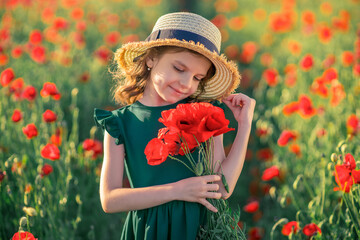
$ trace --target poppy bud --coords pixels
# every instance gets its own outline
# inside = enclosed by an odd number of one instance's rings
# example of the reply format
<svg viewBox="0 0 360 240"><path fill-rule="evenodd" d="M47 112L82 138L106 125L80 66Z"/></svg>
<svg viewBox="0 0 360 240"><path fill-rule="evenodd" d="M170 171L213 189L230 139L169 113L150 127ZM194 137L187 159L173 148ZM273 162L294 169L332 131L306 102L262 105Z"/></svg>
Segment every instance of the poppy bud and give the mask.
<svg viewBox="0 0 360 240"><path fill-rule="evenodd" d="M332 153L331 157L331 161L335 163L336 163L337 159L338 159L336 153Z"/></svg>
<svg viewBox="0 0 360 240"><path fill-rule="evenodd" d="M20 227L26 227L27 225L27 218L25 217L21 217L19 223Z"/></svg>

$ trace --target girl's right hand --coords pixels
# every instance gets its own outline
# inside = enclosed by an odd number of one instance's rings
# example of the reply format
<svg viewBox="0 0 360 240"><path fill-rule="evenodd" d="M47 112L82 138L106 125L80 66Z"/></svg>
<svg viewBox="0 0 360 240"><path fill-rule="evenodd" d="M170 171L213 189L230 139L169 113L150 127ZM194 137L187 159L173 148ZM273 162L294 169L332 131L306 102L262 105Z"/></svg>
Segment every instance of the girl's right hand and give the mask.
<svg viewBox="0 0 360 240"><path fill-rule="evenodd" d="M220 176L216 175L205 175L207 176L202 176L187 178L174 183L176 199L179 200L191 202L197 202L203 205L211 211L217 212L217 210L211 203L206 200L206 198L220 199L222 195L218 192L213 192L219 190L219 185L212 182L220 181L221 180Z"/></svg>

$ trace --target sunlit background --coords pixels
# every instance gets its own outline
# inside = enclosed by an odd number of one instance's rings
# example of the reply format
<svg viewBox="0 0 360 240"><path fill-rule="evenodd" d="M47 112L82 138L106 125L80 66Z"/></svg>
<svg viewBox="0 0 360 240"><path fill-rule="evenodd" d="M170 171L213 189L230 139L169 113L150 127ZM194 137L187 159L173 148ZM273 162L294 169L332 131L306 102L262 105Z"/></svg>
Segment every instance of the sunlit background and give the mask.
<svg viewBox="0 0 360 240"><path fill-rule="evenodd" d="M111 110L120 107L115 104L110 93L114 83L109 72L117 66L112 61L113 54L123 43L146 39L159 15L176 11L191 11L208 18L222 31L222 52L230 59L236 62L242 75L241 85L237 90L256 99L257 105L245 165L233 196L229 200L232 208L242 210L239 224L250 239L308 239L311 235L315 239L355 239L360 237L360 188L360 172L356 164L360 159L360 0L329 1L296 0L180 0L176 1L154 0L0 0L0 7L0 183L0 239L9 239L20 230L30 232L39 239L119 239L126 213L106 214L101 209L98 190L102 156L102 133L94 127L93 112L94 107ZM225 138L225 146L230 147L233 136L229 133Z"/></svg>

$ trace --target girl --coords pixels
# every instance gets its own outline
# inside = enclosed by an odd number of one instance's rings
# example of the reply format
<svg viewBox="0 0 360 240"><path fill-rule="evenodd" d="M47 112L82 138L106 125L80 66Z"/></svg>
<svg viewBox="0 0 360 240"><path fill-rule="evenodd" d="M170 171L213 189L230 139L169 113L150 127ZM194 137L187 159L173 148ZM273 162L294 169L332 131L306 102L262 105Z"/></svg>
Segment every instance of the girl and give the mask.
<svg viewBox="0 0 360 240"><path fill-rule="evenodd" d="M167 14L159 18L148 38L144 41L125 44L114 55L119 67L119 75L124 76L124 80L120 80L113 97L119 102L128 105L111 112L95 108L95 119L97 124L106 130L104 138L104 155L100 183L100 198L103 209L106 213L129 211L122 233L122 239L195 239L200 226L205 220L206 209L216 212L216 208L205 199L228 198L234 189L243 166L255 104L254 100L242 94L229 95L238 86L240 79L235 63L226 60L224 56L219 55L221 38L220 31L211 22L196 14L180 12ZM210 101L221 100L229 107L238 123L238 130L231 149L227 156L224 152L222 135L214 138L214 159L219 160L230 190L227 194L218 174L214 175L197 177L181 163L169 160L157 166L148 166L144 151L147 143L156 136L162 125L158 120L162 111L175 108L177 104L193 101ZM123 178L125 168L131 188L123 188Z"/></svg>

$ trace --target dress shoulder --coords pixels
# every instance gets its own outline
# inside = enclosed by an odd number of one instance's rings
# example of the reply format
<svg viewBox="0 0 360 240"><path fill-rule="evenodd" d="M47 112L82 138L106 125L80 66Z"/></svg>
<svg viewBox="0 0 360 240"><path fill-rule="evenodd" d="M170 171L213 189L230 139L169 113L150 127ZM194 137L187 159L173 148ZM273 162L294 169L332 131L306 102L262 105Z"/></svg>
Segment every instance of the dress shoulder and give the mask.
<svg viewBox="0 0 360 240"><path fill-rule="evenodd" d="M94 111L94 119L97 126L102 128L102 129L107 131L114 139L115 137L115 143L118 145L125 143L123 137L121 133L121 122L118 115L113 111L109 111L95 108Z"/></svg>

